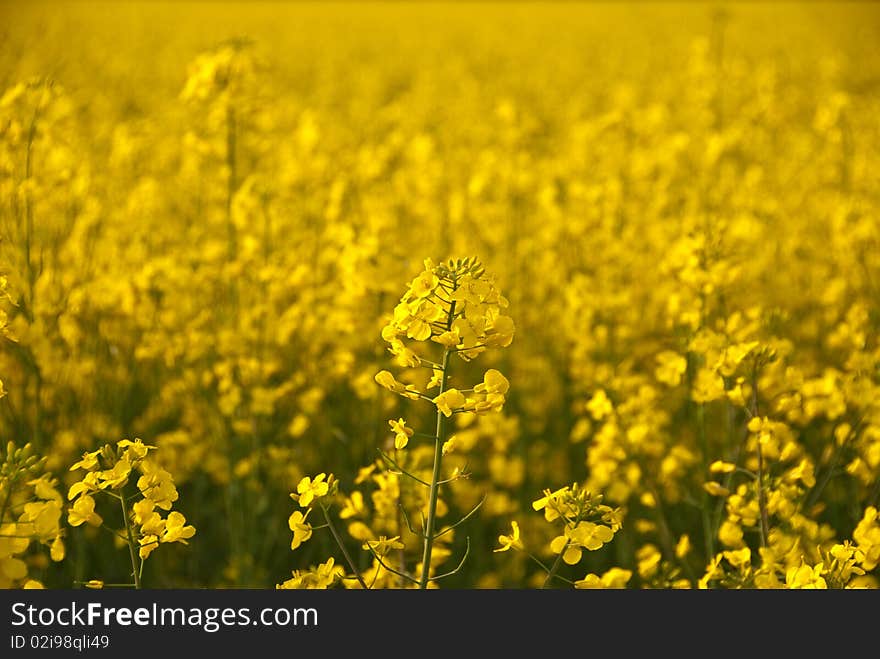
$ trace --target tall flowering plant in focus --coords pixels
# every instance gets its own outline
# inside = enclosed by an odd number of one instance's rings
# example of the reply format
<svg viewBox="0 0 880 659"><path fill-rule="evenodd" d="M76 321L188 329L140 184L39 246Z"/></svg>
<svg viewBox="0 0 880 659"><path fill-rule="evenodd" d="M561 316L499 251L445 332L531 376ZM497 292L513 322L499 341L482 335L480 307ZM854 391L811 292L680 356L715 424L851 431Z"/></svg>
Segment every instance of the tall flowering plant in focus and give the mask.
<svg viewBox="0 0 880 659"><path fill-rule="evenodd" d="M430 581L433 547L437 538L438 496L444 482L442 464L450 420L453 415L465 412L479 414L501 411L510 383L499 371L492 369L486 371L481 382L467 389L457 384L453 375L453 358L471 361L490 348L506 347L511 344L515 329L513 320L505 312L509 302L499 291L478 260L468 258L448 261L437 265L429 259L424 262L424 271L413 280L395 308L391 319L381 332L399 366L430 368L431 376L422 392L415 385L399 382L389 370L381 370L375 377L377 383L391 391L414 401L428 401L436 407L436 421L433 433L415 433L404 418L388 421L395 434L395 448L402 451L413 437L433 442L434 454L430 481L417 480L428 488L428 507L420 535L423 541L422 561L418 584L424 590Z"/></svg>
<svg viewBox="0 0 880 659"><path fill-rule="evenodd" d="M397 365L407 369L429 368L430 374L423 386L399 381L388 369L375 374L376 383L412 401L430 404L434 411L433 432L417 432L404 417L387 420L394 438L392 450L379 452L387 471L375 474L377 463L363 469L354 482L358 485L371 477L379 487L371 496L374 508L372 524L377 531L399 528L399 524L389 526L387 518L401 514L410 532L421 542L421 559L412 571L406 567L406 544L399 535L376 535L362 520L369 517L365 498L359 490L346 497L338 516L349 521L348 534L361 541L373 560L373 566L362 573L346 546L328 510L340 487L333 474L302 478L291 497L300 504L288 521L293 535L292 550L311 538L313 530L328 527L352 574L348 576L332 557L325 563L306 571L297 571L278 588L326 588L341 580L348 587L366 588L410 586L425 589L460 571L470 551L470 540L457 567L442 574L435 574L435 567L449 556L448 547L438 545L438 540L448 541L453 530L477 511L482 501L455 523L440 527L438 521L448 510L440 497L442 488L462 477L461 469L443 470L443 457L453 448L449 430L453 415L465 413L480 415L502 410L510 382L496 369L485 370L481 381L467 388L458 383L454 367L455 361L471 361L490 348L509 346L513 340L514 322L505 312L508 304L477 259L453 259L437 265L429 259L424 262L424 271L411 281L381 333ZM420 493L417 498L422 524L417 528L406 511L400 479L409 479ZM429 442L432 459L426 469L410 468L405 452L420 442ZM318 508L325 523L314 528L308 518L313 509ZM399 557L392 566L392 553Z"/></svg>

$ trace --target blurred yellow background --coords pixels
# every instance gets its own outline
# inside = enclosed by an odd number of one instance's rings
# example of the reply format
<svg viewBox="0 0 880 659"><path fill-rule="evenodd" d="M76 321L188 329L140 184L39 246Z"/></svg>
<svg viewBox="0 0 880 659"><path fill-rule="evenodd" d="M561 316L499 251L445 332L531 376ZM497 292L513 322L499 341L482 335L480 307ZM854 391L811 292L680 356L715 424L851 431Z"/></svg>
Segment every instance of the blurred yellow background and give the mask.
<svg viewBox="0 0 880 659"><path fill-rule="evenodd" d="M332 471L346 495L362 489L367 508L342 523L353 552L368 534L405 537L401 566L417 563L420 549L396 508L398 501L417 520L423 497L374 464L377 448L394 445L387 420L405 416L415 430L429 431L435 409L391 396L372 380L385 367L409 383L424 373L394 366L379 331L424 260L474 255L495 275L517 329L512 346L455 367L465 383L496 367L511 381L504 412L478 420L458 416L459 449L445 461L472 474L443 490L450 521L487 495L480 512L447 539L455 557L471 542L469 561L451 583L463 587L540 587L544 574L523 552L492 552L515 519L532 554L551 561L554 530L530 505L544 491L578 482L624 512L623 527L613 542L564 569L571 582L618 567L632 572L629 587L695 586L707 573L715 586L800 584L800 565L840 586L860 575L831 568L828 556L878 504L880 464L877 309L880 280L880 7L872 3L484 3L84 2L0 3L0 275L7 276L6 333L0 358L2 440L31 442L64 493L77 478L67 470L86 450L141 436L180 487L179 507L198 531L189 543L151 556L143 578L155 586L271 586L337 551L326 532L290 552L290 496L302 476ZM40 542L0 550L0 558L27 557L29 576L55 588L94 578L124 579L128 555L98 528L66 528L67 558L51 562ZM880 543L870 520L858 532L867 568ZM717 460L756 470L762 473L719 478L709 467ZM432 449L415 441L406 450L414 468L424 468Z"/></svg>

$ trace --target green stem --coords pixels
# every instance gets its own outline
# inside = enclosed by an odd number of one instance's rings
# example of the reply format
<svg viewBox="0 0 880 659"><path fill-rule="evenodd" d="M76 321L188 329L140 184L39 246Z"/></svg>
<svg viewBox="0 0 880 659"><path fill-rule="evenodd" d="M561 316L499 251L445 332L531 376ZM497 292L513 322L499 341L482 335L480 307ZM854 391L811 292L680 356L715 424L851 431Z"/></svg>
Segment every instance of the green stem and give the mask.
<svg viewBox="0 0 880 659"><path fill-rule="evenodd" d="M553 578L555 577L563 556L572 540L568 539L562 548L556 558L542 586L542 589L546 589Z"/></svg>
<svg viewBox="0 0 880 659"><path fill-rule="evenodd" d="M321 509L326 521L326 523L345 558L351 570L364 590L369 589L366 583L355 566L354 563L330 517L326 508L323 504L320 504Z"/></svg>
<svg viewBox="0 0 880 659"><path fill-rule="evenodd" d="M524 552L527 557L533 561L542 568L545 572L549 573L550 569L545 564L532 554L528 552Z"/></svg>
<svg viewBox="0 0 880 659"><path fill-rule="evenodd" d="M429 581L433 545L435 538L436 514L442 456L442 448L446 439L445 416L438 408L436 416L436 429L433 468L429 491L429 505L426 523L421 577L419 585L420 589L426 589ZM448 379L449 361L452 350L446 349L443 354L442 365L442 372L439 395L443 394L446 389ZM456 303L452 301L447 318L447 332L451 329L455 314Z"/></svg>
<svg viewBox="0 0 880 659"><path fill-rule="evenodd" d="M135 544L126 502L124 495L120 494L119 497L125 525L128 545L132 569L132 573L136 589L141 589L141 576L137 561L137 555L135 551Z"/></svg>
<svg viewBox="0 0 880 659"><path fill-rule="evenodd" d="M421 590L427 588L429 577L433 545L435 539L436 513L442 456L442 446L445 440L445 417L438 409L437 417L433 466L432 475L429 488L429 504L425 532L425 537L420 585ZM441 378L440 395L445 391L447 379L447 365L449 352L445 351L443 361L443 374Z"/></svg>

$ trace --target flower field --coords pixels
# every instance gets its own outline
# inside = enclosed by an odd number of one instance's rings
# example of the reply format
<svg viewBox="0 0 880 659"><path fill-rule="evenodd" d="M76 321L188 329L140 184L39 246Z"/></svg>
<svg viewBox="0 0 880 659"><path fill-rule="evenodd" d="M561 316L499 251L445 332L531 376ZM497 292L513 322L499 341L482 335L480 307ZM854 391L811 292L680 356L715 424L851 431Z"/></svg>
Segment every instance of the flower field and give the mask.
<svg viewBox="0 0 880 659"><path fill-rule="evenodd" d="M877 588L880 575L880 7L869 3L494 3L81 2L0 3L0 588L95 588Z"/></svg>

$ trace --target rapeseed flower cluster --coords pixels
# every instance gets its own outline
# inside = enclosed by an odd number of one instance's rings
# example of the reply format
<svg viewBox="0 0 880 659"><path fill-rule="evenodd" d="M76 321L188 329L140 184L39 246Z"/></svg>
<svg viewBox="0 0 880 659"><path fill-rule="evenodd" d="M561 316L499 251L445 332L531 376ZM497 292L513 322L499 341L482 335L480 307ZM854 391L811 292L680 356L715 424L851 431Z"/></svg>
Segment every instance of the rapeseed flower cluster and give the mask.
<svg viewBox="0 0 880 659"><path fill-rule="evenodd" d="M156 462L149 453L157 447L145 444L139 439L122 439L115 446L108 444L95 451L84 453L81 459L70 467L70 471L84 471L82 477L70 486L67 497L71 502L68 512L68 524L74 528L85 524L95 527L104 527L104 519L96 510L96 498L103 497L117 500L121 508L123 528L119 531L111 529L130 549L134 586L140 587L144 562L160 544L180 542L184 544L195 535L196 529L187 523L183 514L171 509L179 496L171 475ZM136 493L132 495L125 487L136 477ZM139 561L134 558L136 549Z"/></svg>

